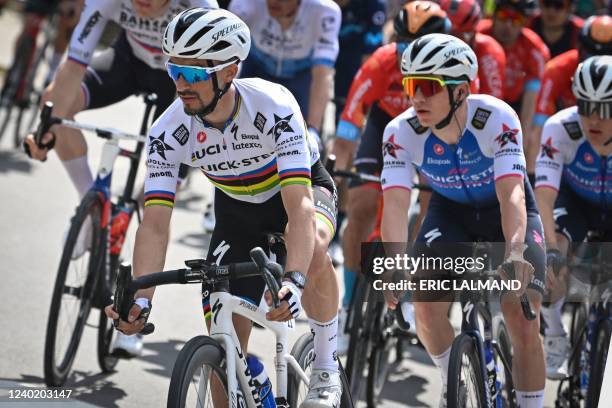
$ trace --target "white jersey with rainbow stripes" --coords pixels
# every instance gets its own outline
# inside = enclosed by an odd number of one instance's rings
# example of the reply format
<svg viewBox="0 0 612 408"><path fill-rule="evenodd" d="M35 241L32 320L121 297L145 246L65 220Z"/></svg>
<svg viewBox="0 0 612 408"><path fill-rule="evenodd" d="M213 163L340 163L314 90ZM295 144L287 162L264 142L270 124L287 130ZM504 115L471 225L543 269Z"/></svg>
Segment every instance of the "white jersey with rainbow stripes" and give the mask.
<svg viewBox="0 0 612 408"><path fill-rule="evenodd" d="M233 198L250 203L263 203L279 192L281 187L292 184L310 185L310 168L320 157L315 139L308 136L304 120L294 96L282 85L255 78L233 80L236 91L235 111L221 130L208 125L199 118L185 114L181 100L177 99L155 122L148 136L147 153L147 176L145 182L145 206L156 204L172 207L181 163L200 168L214 185Z"/></svg>

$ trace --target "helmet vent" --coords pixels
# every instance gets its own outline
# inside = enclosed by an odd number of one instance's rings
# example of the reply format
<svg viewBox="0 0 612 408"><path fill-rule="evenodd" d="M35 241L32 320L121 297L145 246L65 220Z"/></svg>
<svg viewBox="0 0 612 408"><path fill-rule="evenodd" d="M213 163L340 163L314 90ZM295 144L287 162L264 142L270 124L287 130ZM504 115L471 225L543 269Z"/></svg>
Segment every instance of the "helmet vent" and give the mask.
<svg viewBox="0 0 612 408"><path fill-rule="evenodd" d="M188 41L185 46L189 47L196 43L203 36L210 31L213 27L212 25L207 25L201 29L194 35Z"/></svg>

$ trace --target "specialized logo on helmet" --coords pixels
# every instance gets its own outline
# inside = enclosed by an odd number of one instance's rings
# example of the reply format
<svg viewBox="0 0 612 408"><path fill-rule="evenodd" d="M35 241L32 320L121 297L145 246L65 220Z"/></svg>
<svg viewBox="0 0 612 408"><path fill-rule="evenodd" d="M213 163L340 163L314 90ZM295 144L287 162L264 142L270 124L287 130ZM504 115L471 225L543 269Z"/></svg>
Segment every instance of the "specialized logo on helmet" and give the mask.
<svg viewBox="0 0 612 408"><path fill-rule="evenodd" d="M550 159L554 159L555 152L556 153L560 151L552 145L552 139L550 136L545 143L541 145L542 151L540 155L540 157L544 157L545 156L549 158Z"/></svg>
<svg viewBox="0 0 612 408"><path fill-rule="evenodd" d="M502 133L494 139L500 144L500 147L504 147L510 142L518 146L517 135L519 131L518 129L512 129L504 123L502 126Z"/></svg>
<svg viewBox="0 0 612 408"><path fill-rule="evenodd" d="M294 114L290 114L283 118L279 117L278 115L274 114L274 118L275 122L274 126L268 131L267 135L274 134L275 141L278 141L278 139L283 133L288 132L294 132L294 131L289 124L289 122Z"/></svg>
<svg viewBox="0 0 612 408"><path fill-rule="evenodd" d="M162 159L166 160L165 152L168 150L175 150L164 141L165 136L165 132L162 132L159 137L156 138L152 136L149 136L149 146L150 144L149 152L149 156L156 152Z"/></svg>
<svg viewBox="0 0 612 408"><path fill-rule="evenodd" d="M224 28L213 35L212 38L213 41L217 41L220 37L223 37L232 32L235 31L243 26L244 25L240 23L236 23Z"/></svg>
<svg viewBox="0 0 612 408"><path fill-rule="evenodd" d="M385 156L388 155L392 156L392 157L397 159L396 150L404 150L404 148L395 142L394 137L395 139L395 135L393 133L389 139L389 140L384 143L383 148L383 153Z"/></svg>

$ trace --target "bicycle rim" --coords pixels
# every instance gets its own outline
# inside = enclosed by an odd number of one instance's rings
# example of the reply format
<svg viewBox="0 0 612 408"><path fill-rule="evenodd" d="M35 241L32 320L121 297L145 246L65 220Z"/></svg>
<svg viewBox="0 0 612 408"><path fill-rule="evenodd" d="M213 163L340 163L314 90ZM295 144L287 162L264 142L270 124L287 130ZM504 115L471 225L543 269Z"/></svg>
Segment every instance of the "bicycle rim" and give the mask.
<svg viewBox="0 0 612 408"><path fill-rule="evenodd" d="M104 260L102 243L105 235L100 224L103 208L102 204L98 197L97 193L90 192L82 201L72 222L65 244L56 279L49 315L45 346L45 382L51 386L59 386L63 384L73 363L84 328L91 308L93 293L97 283L97 277ZM89 248L77 257L75 251L79 242L90 242Z"/></svg>
<svg viewBox="0 0 612 408"><path fill-rule="evenodd" d="M376 407L380 396L392 367L397 359L396 353L397 337L392 335L387 319L387 310L384 304L381 303L377 305L376 321L378 322L374 329L374 333L379 333L376 341L370 354L367 373L368 371L366 394L366 400L369 407Z"/></svg>
<svg viewBox="0 0 612 408"><path fill-rule="evenodd" d="M487 406L484 386L479 355L478 356L475 340L466 334L461 334L455 340L452 347L449 365L449 372L447 394L447 406L450 408L483 408Z"/></svg>
<svg viewBox="0 0 612 408"><path fill-rule="evenodd" d="M606 365L606 361L608 357L608 352L612 335L612 321L605 319L599 324L597 332L595 336L593 347L591 352L593 356L589 379L589 384L587 396L587 408L593 408L598 407L604 372Z"/></svg>
<svg viewBox="0 0 612 408"><path fill-rule="evenodd" d="M499 391L501 393L502 407L505 408L515 408L516 406L511 370L512 364L512 348L510 338L504 324L501 322L498 329L496 338L499 345L499 348L509 366L507 370L500 358L495 352L496 360L496 365L499 369L497 375L501 383L502 387Z"/></svg>
<svg viewBox="0 0 612 408"><path fill-rule="evenodd" d="M167 407L172 408L194 407L198 408L226 406L228 397L225 364L225 353L219 344L214 340L206 336L198 336L187 342L179 354L175 363L172 374L168 396ZM246 407L245 401L237 395L237 407Z"/></svg>

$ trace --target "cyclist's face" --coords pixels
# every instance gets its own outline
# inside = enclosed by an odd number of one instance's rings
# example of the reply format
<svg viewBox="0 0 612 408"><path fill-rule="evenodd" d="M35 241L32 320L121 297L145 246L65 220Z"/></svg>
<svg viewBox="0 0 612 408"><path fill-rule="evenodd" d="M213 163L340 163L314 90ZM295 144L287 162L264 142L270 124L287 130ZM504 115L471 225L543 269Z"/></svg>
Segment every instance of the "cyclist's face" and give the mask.
<svg viewBox="0 0 612 408"><path fill-rule="evenodd" d="M501 9L496 12L493 18L493 35L497 41L504 45L512 45L517 40L526 21L525 17L511 9Z"/></svg>
<svg viewBox="0 0 612 408"><path fill-rule="evenodd" d="M420 89L417 89L413 97L410 98L410 102L414 107L420 123L426 127L430 127L440 122L446 115L449 112L450 106L448 94L445 87L439 92L428 97L424 96Z"/></svg>
<svg viewBox="0 0 612 408"><path fill-rule="evenodd" d="M213 82L212 78L204 81L196 82L192 84L188 83L183 77L179 77L175 82L177 93L183 103L185 113L189 115L196 115L203 111L205 107L211 103L214 96ZM236 76L237 72L237 64L232 64L215 73L218 81L218 87L222 88ZM175 64L182 65L208 67L207 61L196 59L178 58L172 57L169 61Z"/></svg>
<svg viewBox="0 0 612 408"><path fill-rule="evenodd" d="M276 18L280 18L289 16L295 13L299 4L299 0L267 0L268 11L271 17Z"/></svg>
<svg viewBox="0 0 612 408"><path fill-rule="evenodd" d="M169 0L132 0L132 2L135 13L141 17L158 17L165 8Z"/></svg>
<svg viewBox="0 0 612 408"><path fill-rule="evenodd" d="M541 4L541 11L542 19L541 19L544 26L553 27L557 27L563 25L567 20L570 14L570 7L568 2L564 0L544 0Z"/></svg>
<svg viewBox="0 0 612 408"><path fill-rule="evenodd" d="M599 146L606 142L612 134L612 119L601 119L597 113L593 112L590 116L580 116L581 121L587 138L592 145Z"/></svg>

